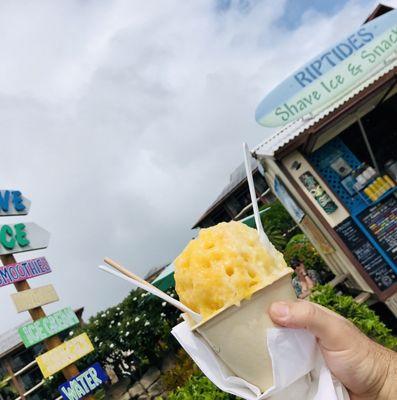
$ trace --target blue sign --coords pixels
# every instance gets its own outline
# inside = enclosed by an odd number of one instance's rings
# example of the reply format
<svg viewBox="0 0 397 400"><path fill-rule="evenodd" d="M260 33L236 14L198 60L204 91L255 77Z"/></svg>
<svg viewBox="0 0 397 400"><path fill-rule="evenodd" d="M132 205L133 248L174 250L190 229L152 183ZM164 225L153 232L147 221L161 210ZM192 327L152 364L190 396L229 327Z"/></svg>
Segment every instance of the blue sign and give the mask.
<svg viewBox="0 0 397 400"><path fill-rule="evenodd" d="M106 381L109 379L106 373L102 368L100 364L97 362L77 376L59 386L58 389L64 399L69 400L77 400L81 399L102 385Z"/></svg>
<svg viewBox="0 0 397 400"><path fill-rule="evenodd" d="M306 115L321 111L343 96L356 86L367 79L382 66L384 66L397 50L397 10L393 10L365 24L359 29L341 41L311 60L276 87L262 100L256 111L256 119L258 123L268 127L282 126Z"/></svg>

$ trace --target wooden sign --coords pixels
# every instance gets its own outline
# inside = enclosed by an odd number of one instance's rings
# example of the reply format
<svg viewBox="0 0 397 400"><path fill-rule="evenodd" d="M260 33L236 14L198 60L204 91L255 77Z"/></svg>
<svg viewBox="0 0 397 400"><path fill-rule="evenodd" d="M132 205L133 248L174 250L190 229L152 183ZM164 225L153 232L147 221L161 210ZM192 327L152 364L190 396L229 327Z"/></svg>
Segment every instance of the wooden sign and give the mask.
<svg viewBox="0 0 397 400"><path fill-rule="evenodd" d="M88 394L95 390L105 382L110 379L102 368L100 364L97 362L87 369L75 377L59 386L58 389L64 400L78 400L84 398Z"/></svg>
<svg viewBox="0 0 397 400"><path fill-rule="evenodd" d="M87 334L84 333L68 341L41 355L36 358L37 363L44 377L47 378L83 357L93 351L94 348Z"/></svg>
<svg viewBox="0 0 397 400"><path fill-rule="evenodd" d="M49 242L49 232L34 223L19 223L15 224L10 224L0 225L0 255L9 254L28 251L46 248Z"/></svg>
<svg viewBox="0 0 397 400"><path fill-rule="evenodd" d="M8 190L0 190L0 216L24 215L28 214L30 207L31 203L28 199L24 197L20 191L14 190L16 191Z"/></svg>
<svg viewBox="0 0 397 400"><path fill-rule="evenodd" d="M17 263L11 264L6 265L0 268L0 287L8 285L17 282L46 274L52 272L47 260L43 257L33 259Z"/></svg>
<svg viewBox="0 0 397 400"><path fill-rule="evenodd" d="M79 324L79 320L76 315L70 307L67 307L48 316L37 320L21 327L18 330L19 335L25 346L28 348L40 342L65 330Z"/></svg>
<svg viewBox="0 0 397 400"><path fill-rule="evenodd" d="M30 289L15 293L11 294L11 296L16 307L18 313L25 311L48 304L60 300L53 286L51 285L46 285L38 288Z"/></svg>

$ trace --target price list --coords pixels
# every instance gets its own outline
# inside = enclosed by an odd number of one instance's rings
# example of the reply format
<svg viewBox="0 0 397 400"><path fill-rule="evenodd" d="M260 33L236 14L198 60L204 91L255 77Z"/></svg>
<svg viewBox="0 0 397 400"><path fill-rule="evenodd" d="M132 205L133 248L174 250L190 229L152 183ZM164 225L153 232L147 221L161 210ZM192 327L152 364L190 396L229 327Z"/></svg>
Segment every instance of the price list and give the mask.
<svg viewBox="0 0 397 400"><path fill-rule="evenodd" d="M367 228L377 242L393 261L397 263L397 200L393 195L386 198L381 202L363 212L359 216L360 220Z"/></svg>
<svg viewBox="0 0 397 400"><path fill-rule="evenodd" d="M374 283L380 291L384 291L397 282L397 276L391 267L379 253L351 218L348 218L336 227L335 230L362 266L366 274Z"/></svg>

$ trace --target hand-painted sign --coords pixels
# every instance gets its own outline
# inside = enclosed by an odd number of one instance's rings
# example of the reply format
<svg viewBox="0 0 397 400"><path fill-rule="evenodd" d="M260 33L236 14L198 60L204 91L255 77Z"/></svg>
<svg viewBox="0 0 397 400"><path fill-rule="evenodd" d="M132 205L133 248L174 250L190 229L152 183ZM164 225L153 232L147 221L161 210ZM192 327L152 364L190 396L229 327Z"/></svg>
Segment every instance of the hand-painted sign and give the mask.
<svg viewBox="0 0 397 400"><path fill-rule="evenodd" d="M42 341L67 329L79 324L79 320L76 315L70 307L67 307L50 315L23 326L18 329L19 334L26 348L28 348Z"/></svg>
<svg viewBox="0 0 397 400"><path fill-rule="evenodd" d="M77 376L59 386L58 389L62 396L66 400L78 400L83 398L88 394L96 389L109 379L106 373L102 368L100 364L97 362Z"/></svg>
<svg viewBox="0 0 397 400"><path fill-rule="evenodd" d="M34 223L20 223L16 224L12 224L0 225L0 255L29 251L45 248L48 246L49 238L49 232Z"/></svg>
<svg viewBox="0 0 397 400"><path fill-rule="evenodd" d="M15 293L11 294L12 299L16 307L18 313L25 311L48 304L60 300L53 286L51 285L46 285L38 288L30 289Z"/></svg>
<svg viewBox="0 0 397 400"><path fill-rule="evenodd" d="M44 257L37 258L3 266L4 267L0 267L0 287L8 285L17 282L35 277L45 274L50 273L51 269L47 261Z"/></svg>
<svg viewBox="0 0 397 400"><path fill-rule="evenodd" d="M23 215L28 214L30 207L30 201L22 195L21 191L0 190L0 216Z"/></svg>
<svg viewBox="0 0 397 400"><path fill-rule="evenodd" d="M262 125L269 127L275 127L284 125L304 116L321 111L346 94L356 86L363 82L379 69L383 68L390 58L395 56L397 49L397 10L393 10L365 24L355 32L342 41L322 53L310 61L275 88L263 99L256 111L256 121Z"/></svg>
<svg viewBox="0 0 397 400"><path fill-rule="evenodd" d="M337 210L337 206L327 193L322 187L317 180L310 171L306 171L306 172L299 176L299 179L321 207L327 214L331 214Z"/></svg>
<svg viewBox="0 0 397 400"><path fill-rule="evenodd" d="M51 350L37 357L36 360L44 378L47 378L83 357L93 351L94 348L87 334L84 333L70 340L65 342Z"/></svg>

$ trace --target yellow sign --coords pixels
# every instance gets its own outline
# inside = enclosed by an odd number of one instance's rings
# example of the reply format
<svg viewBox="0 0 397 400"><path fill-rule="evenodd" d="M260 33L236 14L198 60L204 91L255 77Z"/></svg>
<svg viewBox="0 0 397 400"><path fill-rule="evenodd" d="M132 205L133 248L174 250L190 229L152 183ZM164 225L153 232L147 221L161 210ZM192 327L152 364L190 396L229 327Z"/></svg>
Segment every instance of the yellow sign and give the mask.
<svg viewBox="0 0 397 400"><path fill-rule="evenodd" d="M84 333L76 337L37 357L36 360L44 378L47 378L83 357L93 351L94 348L87 334Z"/></svg>
<svg viewBox="0 0 397 400"><path fill-rule="evenodd" d="M47 285L40 287L26 290L12 294L11 293L11 297L16 307L18 313L25 311L48 304L60 300L53 286L51 285Z"/></svg>

